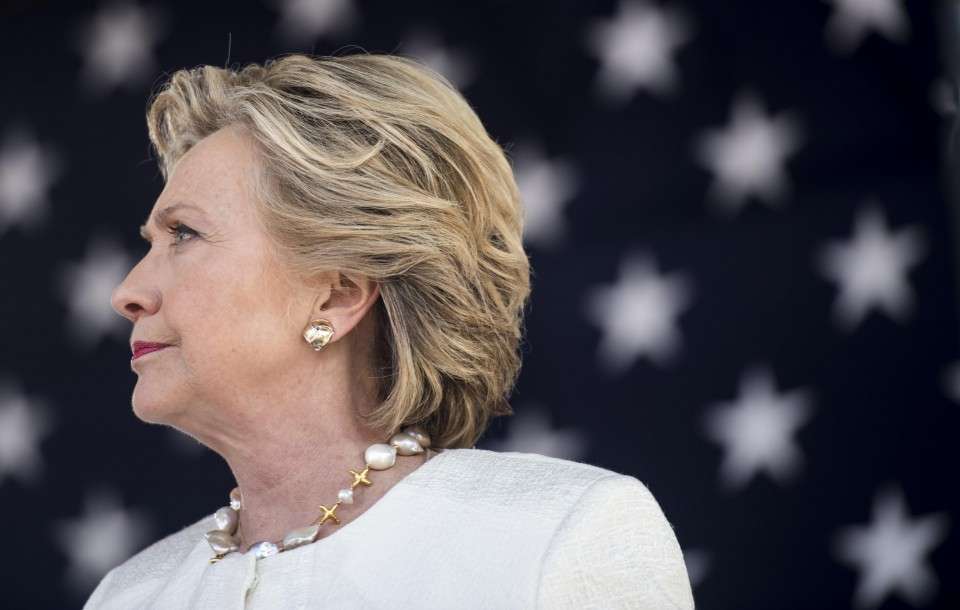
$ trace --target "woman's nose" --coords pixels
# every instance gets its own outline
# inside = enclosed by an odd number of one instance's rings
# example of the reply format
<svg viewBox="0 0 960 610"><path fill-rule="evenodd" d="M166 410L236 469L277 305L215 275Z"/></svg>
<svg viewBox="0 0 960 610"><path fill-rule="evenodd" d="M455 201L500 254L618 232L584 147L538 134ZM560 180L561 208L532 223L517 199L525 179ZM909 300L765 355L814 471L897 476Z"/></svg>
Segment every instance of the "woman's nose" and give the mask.
<svg viewBox="0 0 960 610"><path fill-rule="evenodd" d="M136 322L138 318L145 313L154 313L159 303L159 298L157 292L144 286L138 286L132 281L133 269L126 277L113 291L111 295L111 305L115 311L132 322Z"/></svg>

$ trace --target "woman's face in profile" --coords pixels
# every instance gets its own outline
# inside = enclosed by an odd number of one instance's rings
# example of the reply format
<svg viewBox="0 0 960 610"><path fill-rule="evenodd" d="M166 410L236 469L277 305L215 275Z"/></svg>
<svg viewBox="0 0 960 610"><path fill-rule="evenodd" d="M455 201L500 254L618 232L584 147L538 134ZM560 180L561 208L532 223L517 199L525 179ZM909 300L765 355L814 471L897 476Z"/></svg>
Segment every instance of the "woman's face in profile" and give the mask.
<svg viewBox="0 0 960 610"><path fill-rule="evenodd" d="M130 363L138 378L132 400L134 412L144 421L169 424L200 435L208 428L223 424L238 414L224 413L218 406L243 404L242 397L253 398L271 391L270 381L284 377L279 372L293 370L294 360L303 357L303 344L297 341L299 330L307 320L288 320L288 311L307 311L311 303L300 303L310 295L294 293L285 281L256 219L248 183L255 162L248 142L241 134L228 127L200 141L179 161L153 208L143 233L151 240L151 248L114 291L111 302L115 310L133 322L131 340L172 344L167 348L138 357Z"/></svg>

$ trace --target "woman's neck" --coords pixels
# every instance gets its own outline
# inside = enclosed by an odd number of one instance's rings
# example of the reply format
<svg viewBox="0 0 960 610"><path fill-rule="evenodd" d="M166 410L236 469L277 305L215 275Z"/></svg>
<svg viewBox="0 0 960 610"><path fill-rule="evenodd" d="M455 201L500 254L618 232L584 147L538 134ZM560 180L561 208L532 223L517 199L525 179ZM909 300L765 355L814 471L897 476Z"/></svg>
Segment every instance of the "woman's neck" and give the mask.
<svg viewBox="0 0 960 610"><path fill-rule="evenodd" d="M366 476L371 485L358 484L354 488L353 502L337 504L339 490L351 487L355 477L348 471L363 472L363 452L368 444L354 453L354 457L338 456L306 470L277 481L272 485L264 485L262 480L238 480L243 502L236 536L242 552L247 552L252 545L264 540L279 543L289 531L311 525L319 521L325 512L321 506L333 511L339 523L329 517L321 527L317 538L324 537L347 524L367 510L403 478L421 466L436 453L429 450L414 456L398 456L395 465L385 470L369 470Z"/></svg>

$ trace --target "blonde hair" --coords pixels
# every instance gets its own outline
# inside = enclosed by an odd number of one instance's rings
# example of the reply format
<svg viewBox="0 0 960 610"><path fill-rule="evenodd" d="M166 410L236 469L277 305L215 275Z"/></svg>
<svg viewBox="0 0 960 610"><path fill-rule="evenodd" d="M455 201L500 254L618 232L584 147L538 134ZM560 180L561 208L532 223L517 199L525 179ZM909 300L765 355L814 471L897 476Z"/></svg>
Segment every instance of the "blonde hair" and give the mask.
<svg viewBox="0 0 960 610"><path fill-rule="evenodd" d="M473 447L493 417L513 414L508 399L520 371L525 307L530 291L530 266L522 244L523 216L518 189L505 151L491 138L466 100L442 75L407 57L364 53L333 57L291 54L233 69L205 65L175 72L150 99L147 112L148 134L164 178L168 179L177 161L198 141L225 126L240 125L253 139L259 163L255 183L258 215L281 260L301 279L329 270L358 273L380 284L374 369L380 403L371 413L358 414L372 428L389 432L409 424L422 424L437 447Z"/></svg>

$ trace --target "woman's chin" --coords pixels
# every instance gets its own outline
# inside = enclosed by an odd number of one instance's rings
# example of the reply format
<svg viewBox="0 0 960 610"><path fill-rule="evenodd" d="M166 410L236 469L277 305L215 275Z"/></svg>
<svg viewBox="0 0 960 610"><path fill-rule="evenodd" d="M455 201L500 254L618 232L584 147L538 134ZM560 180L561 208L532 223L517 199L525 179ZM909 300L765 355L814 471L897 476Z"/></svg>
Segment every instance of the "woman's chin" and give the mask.
<svg viewBox="0 0 960 610"><path fill-rule="evenodd" d="M140 390L139 386L135 388L132 399L132 408L135 415L141 420L147 423L168 424L174 419L179 410L178 403L171 402L169 394L165 395Z"/></svg>

